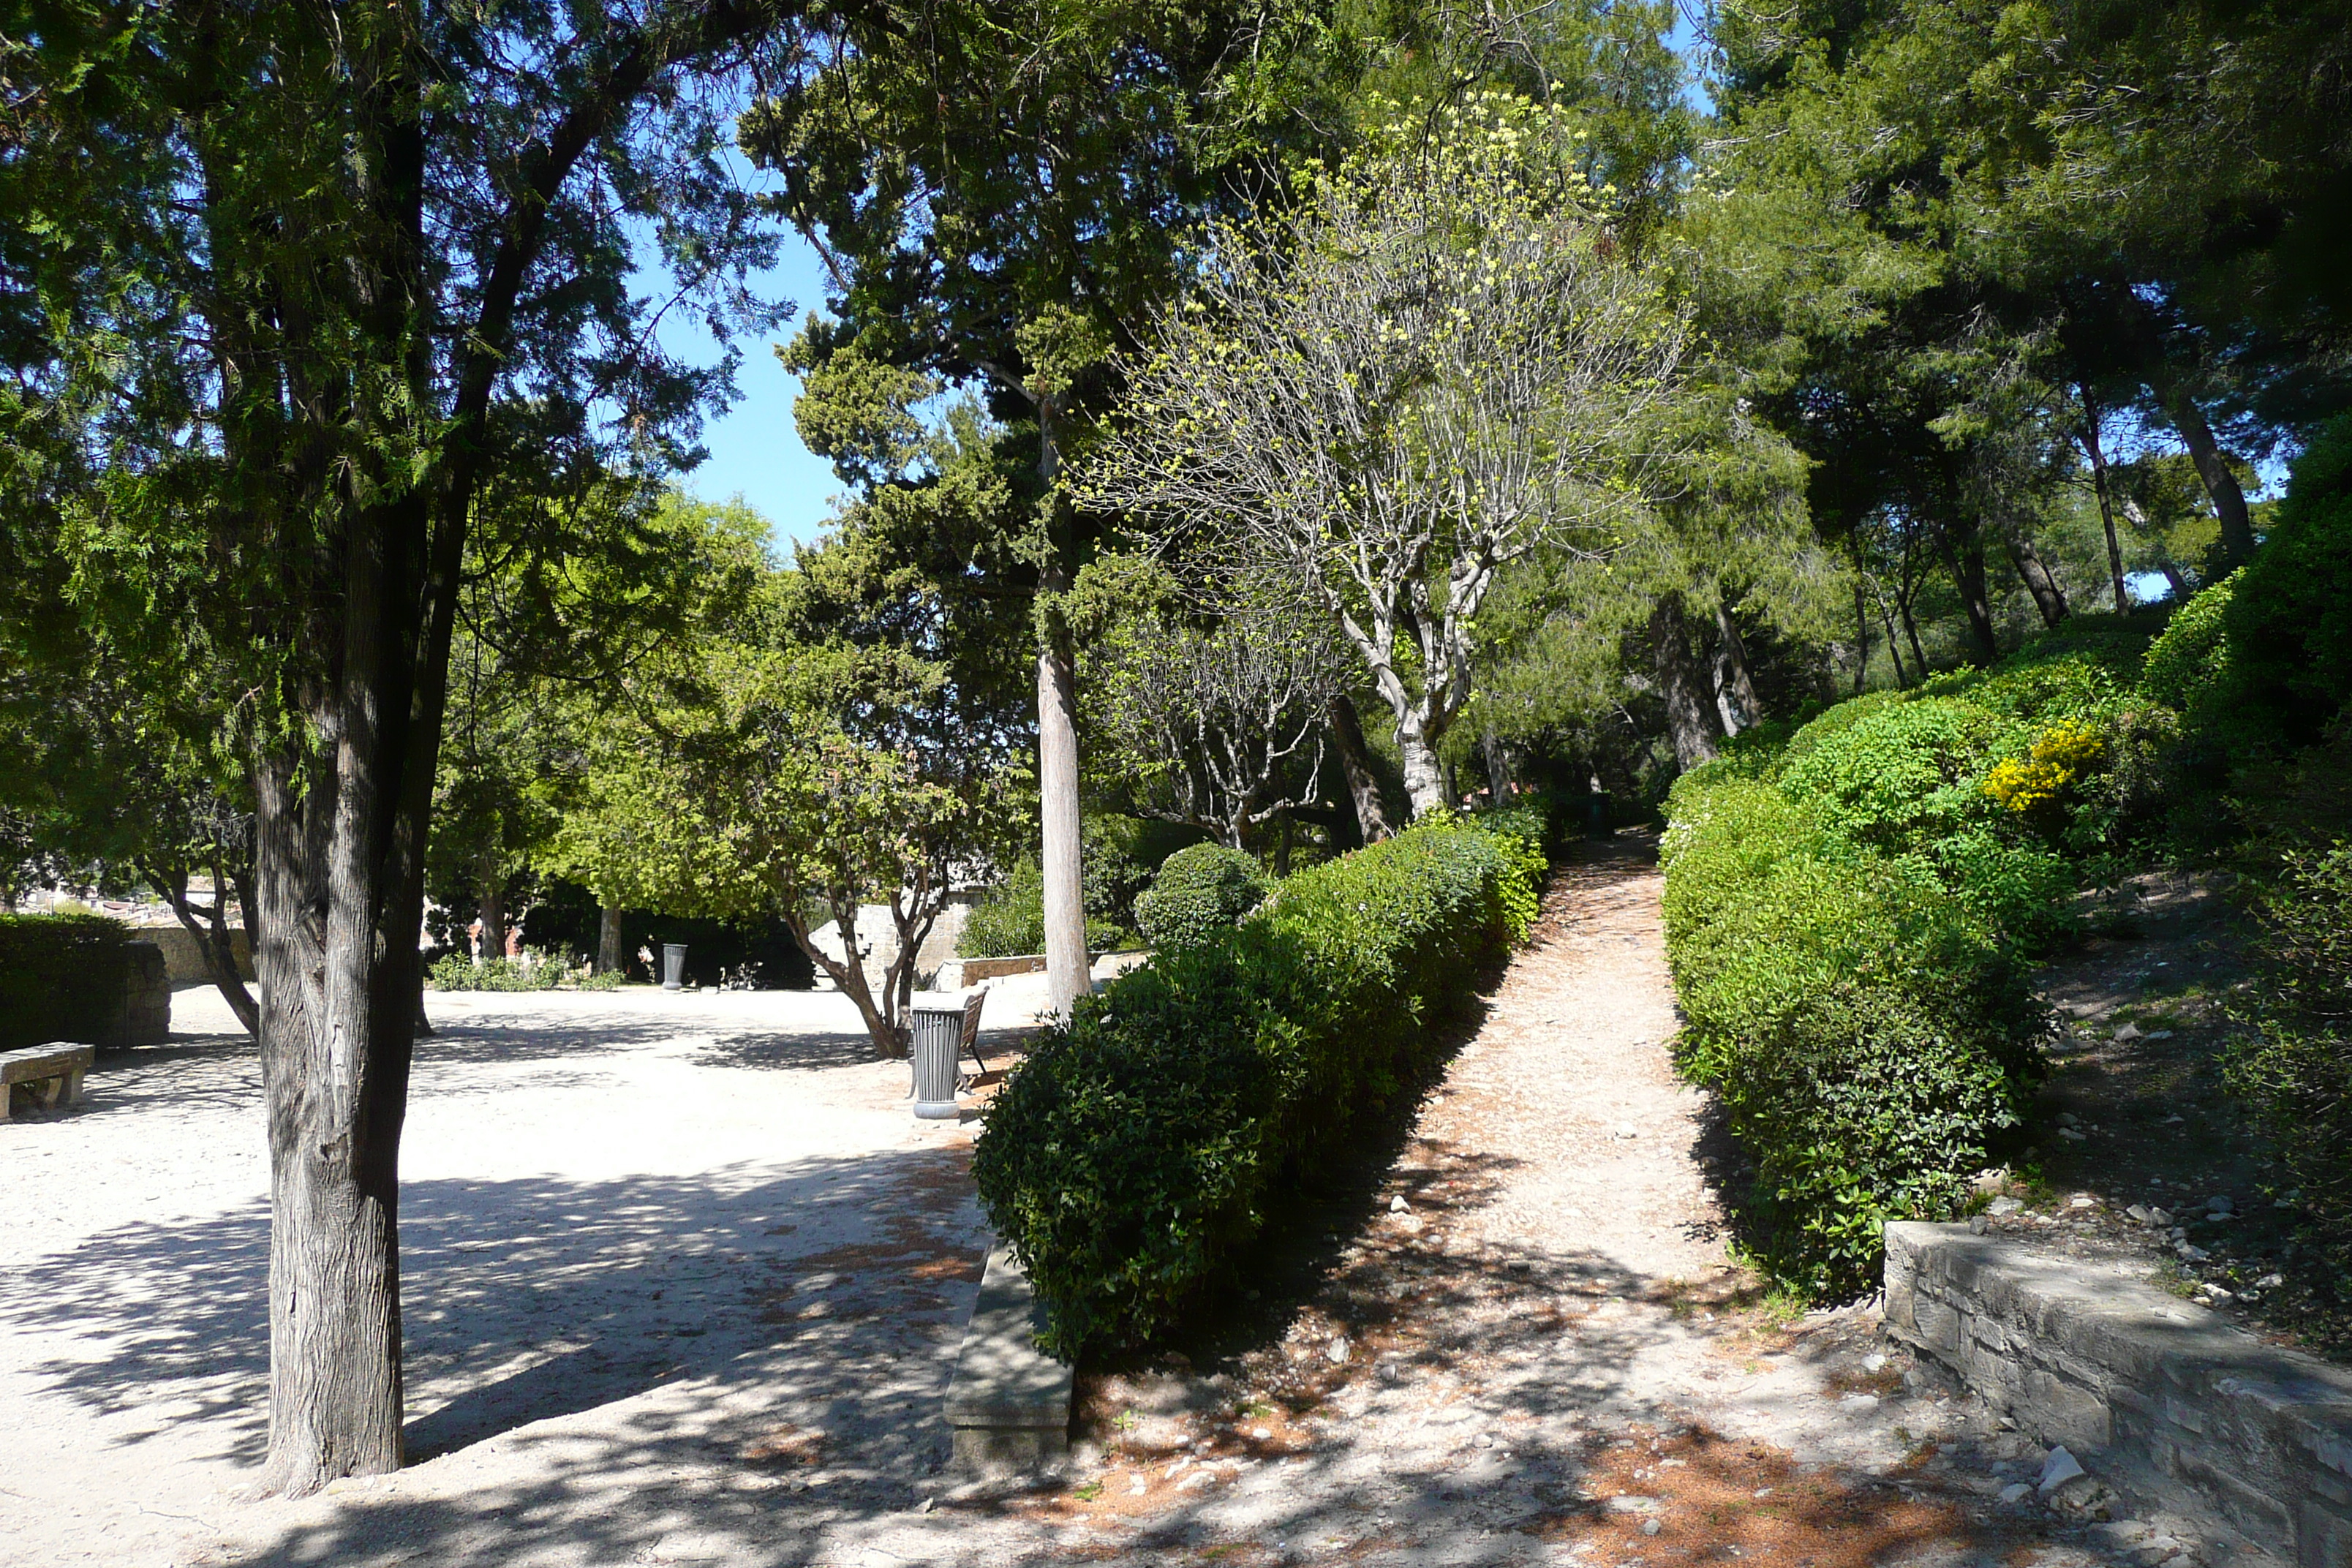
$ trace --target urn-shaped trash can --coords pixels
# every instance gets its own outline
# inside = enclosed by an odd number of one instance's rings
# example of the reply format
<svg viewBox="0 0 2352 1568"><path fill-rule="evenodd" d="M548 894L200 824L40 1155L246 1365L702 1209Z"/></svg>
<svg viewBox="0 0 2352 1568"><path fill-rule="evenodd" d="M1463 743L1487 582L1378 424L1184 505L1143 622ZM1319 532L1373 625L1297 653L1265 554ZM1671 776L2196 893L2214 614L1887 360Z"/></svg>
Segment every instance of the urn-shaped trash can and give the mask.
<svg viewBox="0 0 2352 1568"><path fill-rule="evenodd" d="M684 965L687 951L687 943L664 943L663 947L664 974L661 988L671 991L682 990L684 984Z"/></svg>
<svg viewBox="0 0 2352 1568"><path fill-rule="evenodd" d="M916 1117L928 1119L952 1119L958 1115L957 1083L965 1007L961 996L916 996L911 1006L910 1050Z"/></svg>

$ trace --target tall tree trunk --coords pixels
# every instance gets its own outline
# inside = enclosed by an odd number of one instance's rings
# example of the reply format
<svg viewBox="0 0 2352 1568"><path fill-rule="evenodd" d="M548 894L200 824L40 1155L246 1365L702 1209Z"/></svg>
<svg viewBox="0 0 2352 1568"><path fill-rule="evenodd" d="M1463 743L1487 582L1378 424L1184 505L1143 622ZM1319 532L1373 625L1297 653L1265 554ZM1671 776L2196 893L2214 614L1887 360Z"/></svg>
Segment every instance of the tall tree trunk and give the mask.
<svg viewBox="0 0 2352 1568"><path fill-rule="evenodd" d="M2171 595L2177 603L2186 601L2194 591L2182 571L2168 556L2160 557L2157 563L2158 569L2167 581Z"/></svg>
<svg viewBox="0 0 2352 1568"><path fill-rule="evenodd" d="M1376 843L1391 836L1392 829L1387 818L1377 775L1372 769L1370 750L1357 710L1348 693L1335 693L1328 705L1328 718L1361 840L1366 844Z"/></svg>
<svg viewBox="0 0 2352 1568"><path fill-rule="evenodd" d="M2200 407L2186 391L2176 388L2165 399L2164 405L2182 438L2216 510L2225 569L2251 559L2256 547L2245 497L2226 455L2222 452Z"/></svg>
<svg viewBox="0 0 2352 1568"><path fill-rule="evenodd" d="M601 973L616 973L623 971L626 958L623 951L622 911L617 906L604 905L601 907L595 969Z"/></svg>
<svg viewBox="0 0 2352 1568"><path fill-rule="evenodd" d="M2004 542L2013 563L2026 585L2046 628L2054 628L2065 619L2070 610L2062 588L2023 529L2013 527L2004 531Z"/></svg>
<svg viewBox="0 0 2352 1568"><path fill-rule="evenodd" d="M1908 592L1897 595L1896 606L1901 622L1912 650L1915 668L1925 677L1927 667L1913 609L1917 586L1914 583Z"/></svg>
<svg viewBox="0 0 2352 1568"><path fill-rule="evenodd" d="M234 931L226 919L228 887L219 871L214 874L214 896L208 908L199 909L188 896L186 871L150 868L142 872L194 941L205 974L247 1034L258 1034L260 1005L245 984L236 959Z"/></svg>
<svg viewBox="0 0 2352 1568"><path fill-rule="evenodd" d="M1074 649L1058 599L1070 587L1071 574L1065 555L1064 528L1048 523L1047 550L1054 552L1041 581L1036 667L1044 930L1049 1007L1068 1016L1078 1000L1091 994L1091 961L1086 944ZM1051 492L1060 464L1056 407L1053 395L1039 395L1034 402L1040 438L1039 475Z"/></svg>
<svg viewBox="0 0 2352 1568"><path fill-rule="evenodd" d="M506 921L503 900L503 879L494 858L485 857L478 872L478 918L481 926L479 957L484 961L503 957L505 949Z"/></svg>
<svg viewBox="0 0 2352 1568"><path fill-rule="evenodd" d="M1447 789L1443 767L1433 742L1425 736L1419 712L1410 710L1399 717L1397 736L1411 816L1416 818L1447 805Z"/></svg>
<svg viewBox="0 0 2352 1568"><path fill-rule="evenodd" d="M1898 689L1907 689L1912 681L1904 666L1897 637L1895 618L1882 586L1873 578L1871 584L1872 595L1879 605L1881 620L1886 635L1888 651L1894 667Z"/></svg>
<svg viewBox="0 0 2352 1568"><path fill-rule="evenodd" d="M2084 415L2082 441L2093 472L2095 496L2103 521L2116 614L2124 615L2131 609L2100 430L2101 414L2087 382L2080 388Z"/></svg>
<svg viewBox="0 0 2352 1568"><path fill-rule="evenodd" d="M1484 728L1481 736L1482 755L1488 777L1488 788L1492 804L1498 806L1505 803L1509 795L1510 780L1507 756L1501 742L1491 728Z"/></svg>
<svg viewBox="0 0 2352 1568"><path fill-rule="evenodd" d="M1985 561L1981 538L1972 531L1965 540L1954 540L1948 531L1945 536L1946 557L1959 595L1972 638L1981 662L1989 665L1999 659L1999 644L1989 601Z"/></svg>
<svg viewBox="0 0 2352 1568"><path fill-rule="evenodd" d="M1718 596L1716 616L1726 679L1723 686L1737 721L1727 725L1727 733L1735 733L1761 721L1763 708L1755 688L1741 634L1727 605Z"/></svg>
<svg viewBox="0 0 2352 1568"><path fill-rule="evenodd" d="M1857 634L1856 662L1853 686L1853 696L1860 696L1864 689L1869 656L1869 620L1864 574L1857 559L1853 590Z"/></svg>
<svg viewBox="0 0 2352 1568"><path fill-rule="evenodd" d="M1058 629L1042 638L1036 664L1044 921L1049 1007L1066 1015L1091 991L1090 959L1087 950L1081 877L1081 833L1074 661L1064 635Z"/></svg>
<svg viewBox="0 0 2352 1568"><path fill-rule="evenodd" d="M1647 629L1657 679L1665 707L1669 733L1680 768L1685 771L1716 757L1719 752L1720 725L1691 648L1688 621L1680 593L1672 591L1656 601Z"/></svg>
<svg viewBox="0 0 2352 1568"><path fill-rule="evenodd" d="M2214 507L2220 529L2224 570L2251 559L2255 548L2247 505L2241 486L2205 416L2168 351L2160 321L2128 289L2119 289L2115 295L2130 313L2130 330L2137 333L2142 374L2182 440Z"/></svg>

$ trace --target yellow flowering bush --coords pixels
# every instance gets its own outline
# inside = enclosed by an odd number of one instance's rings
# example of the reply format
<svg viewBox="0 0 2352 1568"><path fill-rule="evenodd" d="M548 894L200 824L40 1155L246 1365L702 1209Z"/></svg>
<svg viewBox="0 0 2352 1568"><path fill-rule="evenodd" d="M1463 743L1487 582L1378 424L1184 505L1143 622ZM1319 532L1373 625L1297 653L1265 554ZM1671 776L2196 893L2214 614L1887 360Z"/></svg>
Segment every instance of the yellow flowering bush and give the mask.
<svg viewBox="0 0 2352 1568"><path fill-rule="evenodd" d="M2096 727L2078 720L2063 719L2038 733L2024 756L2004 759L1989 772L1982 785L1984 792L2011 814L2028 815L2057 799L2069 786L2102 767L2106 758L2106 742Z"/></svg>

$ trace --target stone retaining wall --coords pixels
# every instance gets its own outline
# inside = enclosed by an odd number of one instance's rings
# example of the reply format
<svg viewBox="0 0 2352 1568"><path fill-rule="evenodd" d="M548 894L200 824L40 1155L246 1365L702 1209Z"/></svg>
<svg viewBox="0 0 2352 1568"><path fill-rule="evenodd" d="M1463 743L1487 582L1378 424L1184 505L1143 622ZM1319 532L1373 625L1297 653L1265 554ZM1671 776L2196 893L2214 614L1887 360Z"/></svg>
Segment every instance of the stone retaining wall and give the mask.
<svg viewBox="0 0 2352 1568"><path fill-rule="evenodd" d="M2352 1375L2306 1356L2268 1346L2209 1312L2112 1270L2037 1255L1958 1225L1896 1223L1886 1226L1885 1319L1888 1331L1951 1372L2042 1443L2065 1446L2094 1476L2138 1506L2180 1513L2303 1568L2344 1568L2352 1563Z"/></svg>
<svg viewBox="0 0 2352 1568"><path fill-rule="evenodd" d="M98 1044L113 1047L163 1044L169 1037L172 986L166 958L161 948L153 942L133 941L125 944L126 963L120 1010Z"/></svg>

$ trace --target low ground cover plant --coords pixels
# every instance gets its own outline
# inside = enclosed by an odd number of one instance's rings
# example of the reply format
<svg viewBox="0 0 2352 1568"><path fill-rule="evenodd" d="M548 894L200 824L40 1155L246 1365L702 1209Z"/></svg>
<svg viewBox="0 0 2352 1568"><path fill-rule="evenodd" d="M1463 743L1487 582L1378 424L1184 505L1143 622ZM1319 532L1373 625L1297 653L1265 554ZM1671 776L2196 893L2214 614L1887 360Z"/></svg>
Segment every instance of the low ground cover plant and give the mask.
<svg viewBox="0 0 2352 1568"><path fill-rule="evenodd" d="M576 973L562 954L550 950L534 950L520 960L491 956L478 963L465 953L446 954L430 966L426 975L436 991L531 992L570 988L598 990L615 989L624 980L619 972L593 974Z"/></svg>
<svg viewBox="0 0 2352 1568"><path fill-rule="evenodd" d="M1072 1360L1089 1348L1146 1342L1224 1280L1284 1192L1340 1152L1357 1119L1389 1106L1432 1067L1442 1037L1431 1026L1465 1001L1475 978L1528 927L1542 868L1519 835L1440 816L1389 840L1288 878L1245 920L1156 954L1038 1042L993 1104L975 1155L975 1178L992 1223L1022 1256L1049 1314L1045 1348Z"/></svg>

